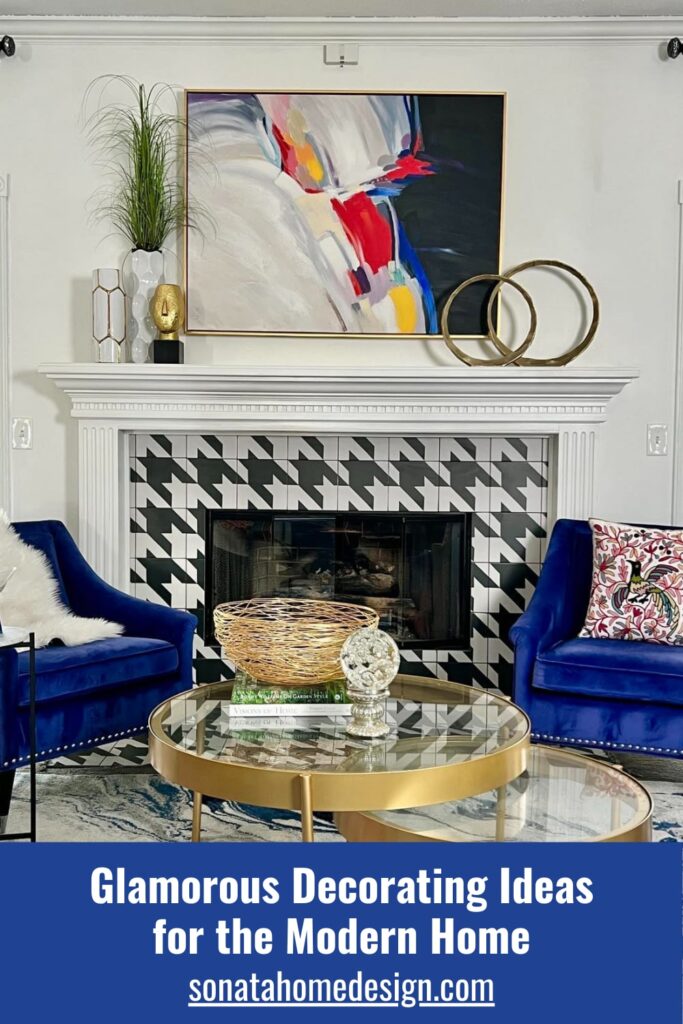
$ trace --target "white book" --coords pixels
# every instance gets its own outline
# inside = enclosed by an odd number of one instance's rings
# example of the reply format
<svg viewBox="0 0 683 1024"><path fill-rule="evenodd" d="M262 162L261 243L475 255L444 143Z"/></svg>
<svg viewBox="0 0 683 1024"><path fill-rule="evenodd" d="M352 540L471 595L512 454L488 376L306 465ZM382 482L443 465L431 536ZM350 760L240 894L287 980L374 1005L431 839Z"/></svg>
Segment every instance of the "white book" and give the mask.
<svg viewBox="0 0 683 1024"><path fill-rule="evenodd" d="M349 716L351 712L351 704L321 704L289 703L285 704L228 704L230 718L249 719L255 718L259 719L272 718L280 720L285 719L295 720L304 717L328 717Z"/></svg>

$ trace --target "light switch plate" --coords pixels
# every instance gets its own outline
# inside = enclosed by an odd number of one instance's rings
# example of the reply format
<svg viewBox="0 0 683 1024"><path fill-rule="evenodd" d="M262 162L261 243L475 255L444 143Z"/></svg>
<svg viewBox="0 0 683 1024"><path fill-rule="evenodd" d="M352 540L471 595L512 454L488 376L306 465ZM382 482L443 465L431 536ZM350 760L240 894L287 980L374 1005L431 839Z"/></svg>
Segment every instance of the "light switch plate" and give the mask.
<svg viewBox="0 0 683 1024"><path fill-rule="evenodd" d="M666 456L668 453L668 427L664 424L649 424L647 434L647 454L651 456Z"/></svg>
<svg viewBox="0 0 683 1024"><path fill-rule="evenodd" d="M22 418L13 418L12 423L12 448L16 450L27 450L32 449L32 419L27 417Z"/></svg>

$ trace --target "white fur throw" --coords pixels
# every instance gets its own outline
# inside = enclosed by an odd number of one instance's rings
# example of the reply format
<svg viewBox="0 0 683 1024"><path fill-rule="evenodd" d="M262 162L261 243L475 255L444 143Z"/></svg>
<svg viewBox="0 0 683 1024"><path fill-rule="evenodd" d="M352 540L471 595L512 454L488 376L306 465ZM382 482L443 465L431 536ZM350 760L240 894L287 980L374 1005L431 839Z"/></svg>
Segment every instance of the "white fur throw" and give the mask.
<svg viewBox="0 0 683 1024"><path fill-rule="evenodd" d="M64 605L59 597L58 586L47 557L41 552L23 542L11 526L5 515L0 512L0 577L14 566L16 571L0 594L0 622L7 626L16 626L35 632L36 647L46 646L53 640L60 640L68 647L121 635L123 626L98 618L84 618L73 615Z"/></svg>

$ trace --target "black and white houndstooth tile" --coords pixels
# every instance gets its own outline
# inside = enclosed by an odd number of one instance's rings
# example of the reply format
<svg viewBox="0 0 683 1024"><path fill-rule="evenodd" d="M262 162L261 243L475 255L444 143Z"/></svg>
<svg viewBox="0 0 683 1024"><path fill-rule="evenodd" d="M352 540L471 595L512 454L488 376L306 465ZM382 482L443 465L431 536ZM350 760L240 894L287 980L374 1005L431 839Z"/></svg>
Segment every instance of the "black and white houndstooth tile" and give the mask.
<svg viewBox="0 0 683 1024"><path fill-rule="evenodd" d="M348 511L464 511L472 513L472 637L469 651L405 651L405 669L483 687L508 686L510 660L507 631L530 597L542 557L546 533L548 501L548 443L546 438L451 437L263 436L194 434L190 435L137 435L131 460L131 586L136 595L193 611L204 628L205 516L207 508ZM198 638L194 657L197 682L217 681L232 676L232 666Z"/></svg>

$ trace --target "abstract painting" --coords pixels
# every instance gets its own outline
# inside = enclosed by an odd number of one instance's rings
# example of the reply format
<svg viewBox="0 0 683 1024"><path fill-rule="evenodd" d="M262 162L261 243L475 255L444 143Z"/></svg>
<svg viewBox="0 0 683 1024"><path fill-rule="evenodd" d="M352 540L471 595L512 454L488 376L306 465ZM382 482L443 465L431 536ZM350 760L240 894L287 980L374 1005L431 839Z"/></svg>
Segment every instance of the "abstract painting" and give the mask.
<svg viewBox="0 0 683 1024"><path fill-rule="evenodd" d="M349 336L427 337L440 334L439 310L454 287L474 274L499 272L506 98L503 94L210 92L187 92L187 188L189 219L186 240L187 329L190 334L344 335ZM482 317L487 284L465 290L450 325L454 334L476 336L486 333Z"/></svg>

